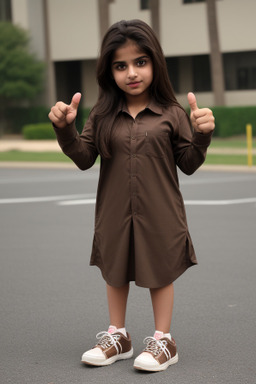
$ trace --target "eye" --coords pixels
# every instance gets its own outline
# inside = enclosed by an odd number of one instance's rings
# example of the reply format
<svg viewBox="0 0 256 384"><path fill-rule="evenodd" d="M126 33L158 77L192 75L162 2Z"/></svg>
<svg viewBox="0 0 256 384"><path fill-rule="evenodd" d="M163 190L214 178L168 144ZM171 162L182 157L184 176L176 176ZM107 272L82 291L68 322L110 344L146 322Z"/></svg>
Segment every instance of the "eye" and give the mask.
<svg viewBox="0 0 256 384"><path fill-rule="evenodd" d="M144 66L145 65L147 61L144 59L140 59L142 60L137 61L137 66L140 67Z"/></svg>
<svg viewBox="0 0 256 384"><path fill-rule="evenodd" d="M126 69L126 65L124 64L117 64L115 67L116 70L121 71L125 70Z"/></svg>

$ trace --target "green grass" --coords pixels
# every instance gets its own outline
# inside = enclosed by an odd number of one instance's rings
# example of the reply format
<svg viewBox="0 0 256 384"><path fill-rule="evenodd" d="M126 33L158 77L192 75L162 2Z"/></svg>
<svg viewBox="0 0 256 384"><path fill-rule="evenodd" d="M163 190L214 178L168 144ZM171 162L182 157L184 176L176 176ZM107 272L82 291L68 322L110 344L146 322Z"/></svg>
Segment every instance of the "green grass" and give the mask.
<svg viewBox="0 0 256 384"><path fill-rule="evenodd" d="M61 152L26 152L15 150L11 150L13 151L0 152L0 162L50 162L71 163L72 161L66 156ZM205 164L220 165L247 165L247 155L221 154L209 154L208 152ZM222 139L213 139L211 146L213 148L246 148L246 138L236 137L238 138ZM253 159L253 164L256 165L256 157L254 154ZM255 143L252 147L256 148L256 138Z"/></svg>
<svg viewBox="0 0 256 384"><path fill-rule="evenodd" d="M61 152L28 152L16 150L12 150L10 151L0 152L0 162L53 162L68 163L72 163L72 161L65 155ZM100 162L97 158L96 163Z"/></svg>
<svg viewBox="0 0 256 384"><path fill-rule="evenodd" d="M26 152L15 150L11 150L13 151L0 152L0 161L17 162L71 162L71 160L61 152L60 153L56 152Z"/></svg>
<svg viewBox="0 0 256 384"><path fill-rule="evenodd" d="M247 148L247 140L245 135L243 136L237 136L226 138L215 138L213 137L211 144L211 148L240 148L242 149ZM254 137L253 140L253 148L256 148L256 137Z"/></svg>
<svg viewBox="0 0 256 384"><path fill-rule="evenodd" d="M234 155L214 154L207 154L205 164L210 165L248 165L248 162L247 155ZM253 165L256 165L256 157L254 154L253 159Z"/></svg>

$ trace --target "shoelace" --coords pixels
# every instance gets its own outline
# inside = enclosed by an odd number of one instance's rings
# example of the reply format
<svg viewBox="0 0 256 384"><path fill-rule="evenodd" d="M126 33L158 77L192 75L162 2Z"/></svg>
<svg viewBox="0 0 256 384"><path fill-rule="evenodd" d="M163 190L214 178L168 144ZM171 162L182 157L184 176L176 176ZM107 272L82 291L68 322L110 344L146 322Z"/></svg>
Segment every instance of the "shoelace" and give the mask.
<svg viewBox="0 0 256 384"><path fill-rule="evenodd" d="M102 346L103 349L109 348L110 346L114 345L115 348L118 354L119 354L118 345L120 349L120 354L122 351L122 346L119 341L120 335L113 335L107 332L103 331L104 332L99 332L96 336L97 339L99 339L98 345Z"/></svg>
<svg viewBox="0 0 256 384"><path fill-rule="evenodd" d="M171 358L171 354L167 347L167 341L165 340L157 340L153 337L146 337L143 342L145 343L143 344L147 344L147 346L144 351L145 352L149 352L153 354L155 356L156 356L163 351L167 359Z"/></svg>

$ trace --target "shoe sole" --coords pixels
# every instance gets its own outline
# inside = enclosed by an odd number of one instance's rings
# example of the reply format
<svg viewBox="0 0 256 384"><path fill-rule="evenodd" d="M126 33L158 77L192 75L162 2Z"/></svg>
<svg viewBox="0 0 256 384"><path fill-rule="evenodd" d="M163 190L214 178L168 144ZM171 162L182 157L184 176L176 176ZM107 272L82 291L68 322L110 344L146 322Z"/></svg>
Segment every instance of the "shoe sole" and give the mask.
<svg viewBox="0 0 256 384"><path fill-rule="evenodd" d="M111 357L103 361L99 361L95 360L95 357L90 358L88 355L86 358L86 360L82 360L82 363L89 365L98 366L105 366L110 365L119 360L123 360L128 359L133 357L133 348L131 348L131 350L125 353L119 354Z"/></svg>
<svg viewBox="0 0 256 384"><path fill-rule="evenodd" d="M178 361L178 352L174 357L162 364L158 366L143 365L143 363L134 363L134 368L138 370L148 371L155 372L166 370L169 366L177 363Z"/></svg>

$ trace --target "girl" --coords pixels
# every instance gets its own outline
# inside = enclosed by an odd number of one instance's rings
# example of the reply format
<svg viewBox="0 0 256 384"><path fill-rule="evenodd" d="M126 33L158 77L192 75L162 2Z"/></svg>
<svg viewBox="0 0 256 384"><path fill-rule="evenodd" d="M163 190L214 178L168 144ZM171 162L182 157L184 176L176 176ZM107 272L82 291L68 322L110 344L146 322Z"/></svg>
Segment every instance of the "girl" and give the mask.
<svg viewBox="0 0 256 384"><path fill-rule="evenodd" d="M188 99L191 109L191 124L185 112L176 99L168 77L165 59L159 43L152 29L140 19L115 23L107 32L103 40L97 68L97 78L99 85L99 97L80 136L76 130L75 121L81 94L75 94L69 106L60 101L52 108L49 117L54 125L58 141L64 153L71 158L80 169L85 170L93 166L98 155L102 156L95 216L95 231L90 264L98 266L106 283L110 320L108 331L99 333L97 345L82 355L83 363L100 366L109 365L117 360L131 358L133 354L131 339L125 328L125 315L130 281L135 281L136 285L150 289L155 323L155 336L145 338L146 349L135 359L134 368L148 371L161 371L178 361L176 344L170 333L174 294L173 283L187 268L197 263L187 224L183 200L180 192L176 165L186 174L192 174L204 161L214 127L214 118L210 109L198 109L195 96L189 92Z"/></svg>

